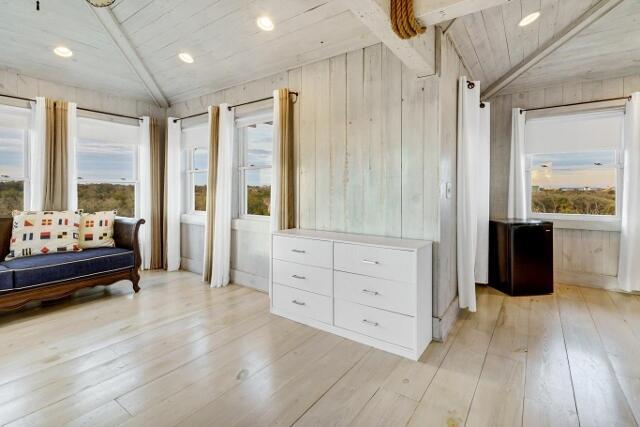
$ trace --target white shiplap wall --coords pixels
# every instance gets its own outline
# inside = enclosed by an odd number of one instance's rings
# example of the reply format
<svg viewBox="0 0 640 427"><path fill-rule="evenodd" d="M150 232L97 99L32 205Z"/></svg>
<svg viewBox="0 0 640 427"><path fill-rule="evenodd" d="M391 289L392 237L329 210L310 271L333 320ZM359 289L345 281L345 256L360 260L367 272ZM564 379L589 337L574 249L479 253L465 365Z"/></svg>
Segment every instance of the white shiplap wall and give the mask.
<svg viewBox="0 0 640 427"><path fill-rule="evenodd" d="M610 79L567 83L563 85L495 97L491 101L491 216L497 218L505 217L507 212L508 177L509 167L511 124L511 108L531 108L625 96L640 89L640 73L623 77ZM564 229L556 228L554 235L554 266L556 281L591 286L610 288L616 288L619 245L619 232Z"/></svg>
<svg viewBox="0 0 640 427"><path fill-rule="evenodd" d="M465 70L447 40L443 45L442 75L417 80L387 48L380 44L357 50L270 77L174 105L168 115L182 116L204 111L207 105L223 102L237 103L269 96L274 88L287 87L300 93L295 109L294 139L298 169L296 186L300 227L305 228L434 240L438 242L435 260L434 316L442 317L456 297L455 262L455 194L449 199L442 197L440 189L455 179L457 79ZM257 261L268 256L268 242L249 235L243 230L234 230L232 267L240 274L259 276L267 272L259 262L244 262L243 258L250 257Z"/></svg>
<svg viewBox="0 0 640 427"><path fill-rule="evenodd" d="M146 116L164 118L166 110L156 106L152 103L110 94L52 82L27 76L8 70L0 68L0 94L32 98L39 96L75 102L79 107L132 116Z"/></svg>

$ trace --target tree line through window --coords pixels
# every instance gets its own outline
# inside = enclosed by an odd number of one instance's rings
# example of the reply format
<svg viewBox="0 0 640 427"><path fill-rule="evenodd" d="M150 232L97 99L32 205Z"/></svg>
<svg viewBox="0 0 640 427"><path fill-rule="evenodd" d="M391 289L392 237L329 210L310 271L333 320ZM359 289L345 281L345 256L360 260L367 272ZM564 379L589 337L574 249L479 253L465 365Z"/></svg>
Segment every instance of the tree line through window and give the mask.
<svg viewBox="0 0 640 427"><path fill-rule="evenodd" d="M108 143L85 139L77 139L78 192L78 208L88 212L117 210L119 216L131 217L135 216L136 186L137 181L136 170L137 146L129 143Z"/></svg>

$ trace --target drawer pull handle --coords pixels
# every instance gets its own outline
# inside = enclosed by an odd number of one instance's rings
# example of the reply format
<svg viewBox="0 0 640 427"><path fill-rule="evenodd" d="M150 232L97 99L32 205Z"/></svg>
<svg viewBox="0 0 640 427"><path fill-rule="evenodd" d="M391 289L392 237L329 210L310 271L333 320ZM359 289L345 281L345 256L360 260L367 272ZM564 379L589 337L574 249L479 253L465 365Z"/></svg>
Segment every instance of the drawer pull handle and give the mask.
<svg viewBox="0 0 640 427"><path fill-rule="evenodd" d="M375 327L379 326L379 323L377 322L370 321L366 319L363 319L362 322L366 324L371 325Z"/></svg>
<svg viewBox="0 0 640 427"><path fill-rule="evenodd" d="M304 280L307 278L304 276L300 276L295 274L290 277L297 279Z"/></svg>
<svg viewBox="0 0 640 427"><path fill-rule="evenodd" d="M368 294L375 295L375 296L379 295L379 292L375 291L372 291L367 289L363 289L362 292Z"/></svg>
<svg viewBox="0 0 640 427"><path fill-rule="evenodd" d="M364 259L361 261L366 264L374 265L378 265L380 263L377 261L370 260Z"/></svg>
<svg viewBox="0 0 640 427"><path fill-rule="evenodd" d="M290 250L295 253L301 254L305 254L307 252L304 250L294 249Z"/></svg>
<svg viewBox="0 0 640 427"><path fill-rule="evenodd" d="M302 306L305 306L306 304L305 302L301 302L294 299L294 300L290 301L294 304Z"/></svg>

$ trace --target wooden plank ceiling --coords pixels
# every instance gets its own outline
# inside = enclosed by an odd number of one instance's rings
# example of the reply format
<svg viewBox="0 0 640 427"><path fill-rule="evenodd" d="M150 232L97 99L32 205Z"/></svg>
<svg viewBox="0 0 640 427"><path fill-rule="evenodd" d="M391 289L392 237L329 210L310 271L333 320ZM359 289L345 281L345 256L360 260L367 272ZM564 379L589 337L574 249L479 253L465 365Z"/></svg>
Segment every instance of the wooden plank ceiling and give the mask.
<svg viewBox="0 0 640 427"><path fill-rule="evenodd" d="M486 88L558 34L598 2L598 0L512 0L511 2L457 19L449 30L474 78L482 81L482 87ZM594 80L631 74L640 68L640 2L636 0L626 0L614 9L529 70L500 92L511 93L542 87L548 87L571 81ZM528 26L519 28L518 23L525 16L536 11L541 11L540 19Z"/></svg>
<svg viewBox="0 0 640 427"><path fill-rule="evenodd" d="M379 42L371 32L356 19L342 0L117 0L111 9L123 32L170 103L175 102L272 74ZM0 33L4 45L0 52L0 65L26 75L136 98L149 99L147 91L120 51L83 0L42 0L40 13L35 11L35 1L0 0ZM263 32L255 25L256 17L269 15L275 23L275 31ZM64 60L53 55L52 50L56 45L65 45L74 51L73 59ZM179 52L188 52L195 58L194 64L185 64L178 59Z"/></svg>
<svg viewBox="0 0 640 427"><path fill-rule="evenodd" d="M41 0L41 10L36 12L36 2L28 0L0 0L0 66L25 75L59 83L142 99L146 99L148 95L146 90L127 63L116 45L83 1L75 0ZM53 55L53 48L61 45L69 47L74 53L73 57L65 59Z"/></svg>

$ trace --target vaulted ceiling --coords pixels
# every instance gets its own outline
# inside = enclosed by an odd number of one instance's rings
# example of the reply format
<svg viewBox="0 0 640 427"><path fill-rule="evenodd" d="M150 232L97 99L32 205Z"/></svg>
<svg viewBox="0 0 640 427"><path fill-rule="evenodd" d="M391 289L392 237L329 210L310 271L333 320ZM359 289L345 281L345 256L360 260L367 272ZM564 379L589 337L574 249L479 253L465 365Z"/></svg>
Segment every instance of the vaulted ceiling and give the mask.
<svg viewBox="0 0 640 427"><path fill-rule="evenodd" d="M591 9L608 2L601 0L512 0L504 4L459 18L451 26L448 30L475 79L481 80L483 88L489 87L536 52L562 35L564 31L572 25L589 17ZM591 80L616 77L640 72L640 0L624 0L541 60L504 88L501 93L514 92L537 87L549 87L569 81ZM522 18L535 11L541 11L540 18L532 24L521 28L518 24Z"/></svg>
<svg viewBox="0 0 640 427"><path fill-rule="evenodd" d="M36 11L35 0L0 0L0 67L41 79L159 103L177 102L377 43L380 39L351 11L356 0L119 0L107 10L92 9L85 0L40 0L40 11ZM499 91L513 92L528 88L550 86L572 80L586 80L625 75L640 70L640 0L415 0L417 13L435 21L446 18L443 4L459 15L447 29L474 78L481 80L483 89L499 81L534 54L563 35L572 25L588 16L597 5L615 3L615 7L523 72ZM273 18L275 31L261 32L255 21L262 14ZM517 22L533 11L541 11L540 19L528 26L520 27ZM74 51L73 57L63 60L51 51L61 44ZM194 64L185 64L178 59L179 52L189 52L195 59ZM358 4L384 4L387 0L358 0ZM465 10L483 10L464 16Z"/></svg>
<svg viewBox="0 0 640 427"><path fill-rule="evenodd" d="M341 0L118 0L110 9L122 32L166 98L174 102L265 76L304 64L376 43L377 39L350 11L346 2ZM36 11L35 0L0 0L0 66L35 77L135 98L150 99L149 92L98 18L84 0L40 0L40 11ZM256 25L256 18L264 14L270 16L276 25L273 32L262 32ZM75 54L66 61L54 55L52 49L60 44L69 47ZM194 64L185 64L176 56L181 52L189 52L195 59Z"/></svg>

